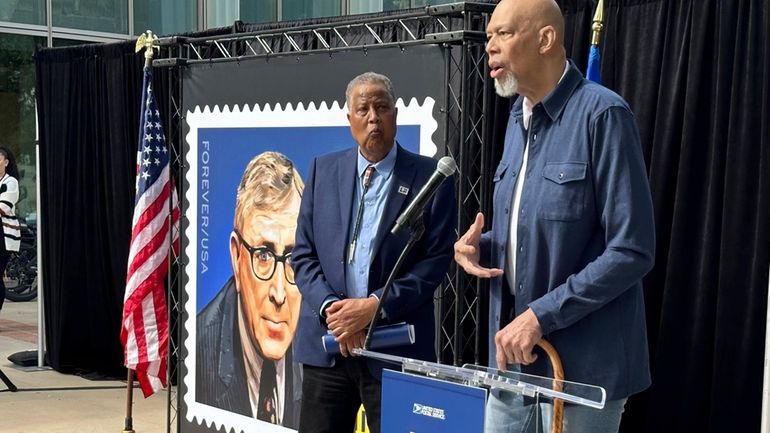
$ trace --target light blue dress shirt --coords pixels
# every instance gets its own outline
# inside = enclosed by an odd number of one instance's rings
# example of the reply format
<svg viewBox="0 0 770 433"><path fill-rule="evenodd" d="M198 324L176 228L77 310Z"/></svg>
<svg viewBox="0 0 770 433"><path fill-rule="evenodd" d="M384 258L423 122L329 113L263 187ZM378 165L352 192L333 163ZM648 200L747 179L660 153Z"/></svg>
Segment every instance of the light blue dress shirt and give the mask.
<svg viewBox="0 0 770 433"><path fill-rule="evenodd" d="M363 298L368 296L368 285L369 271L381 217L384 212L387 199L392 183L392 175L395 165L398 147L395 143L385 158L374 165L375 171L372 175L365 199L360 230L352 260L346 259L346 275L347 295L351 298ZM359 151L357 155L357 170L358 180L356 190L356 195L351 211L351 223L349 230L346 247L347 254L352 239L359 206L362 200L363 186L363 174L370 162L363 157ZM325 308L332 302L339 299L335 296L325 298L320 313L321 317L325 317Z"/></svg>
<svg viewBox="0 0 770 433"><path fill-rule="evenodd" d="M352 213L348 236L348 246L352 238L358 209L362 202L364 206L361 221L361 226L352 259L346 256L346 280L348 297L355 298L362 298L367 297L369 292L368 287L369 269L374 252L373 250L381 218L384 212L386 203L392 183L392 175L396 160L397 148L395 143L390 152L380 161L374 164L375 170L372 175L366 194L362 198L363 188L363 175L366 168L370 163L358 152L357 167L358 180L356 190L356 195L351 211Z"/></svg>

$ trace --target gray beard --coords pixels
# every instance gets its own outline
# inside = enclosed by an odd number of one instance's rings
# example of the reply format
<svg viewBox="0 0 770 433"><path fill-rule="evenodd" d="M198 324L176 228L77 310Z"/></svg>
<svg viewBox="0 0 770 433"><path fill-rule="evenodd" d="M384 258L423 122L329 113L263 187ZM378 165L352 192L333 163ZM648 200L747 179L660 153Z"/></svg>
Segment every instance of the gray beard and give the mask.
<svg viewBox="0 0 770 433"><path fill-rule="evenodd" d="M513 74L505 70L500 76L494 79L494 84L496 93L501 97L510 98L518 92L518 81L513 75Z"/></svg>

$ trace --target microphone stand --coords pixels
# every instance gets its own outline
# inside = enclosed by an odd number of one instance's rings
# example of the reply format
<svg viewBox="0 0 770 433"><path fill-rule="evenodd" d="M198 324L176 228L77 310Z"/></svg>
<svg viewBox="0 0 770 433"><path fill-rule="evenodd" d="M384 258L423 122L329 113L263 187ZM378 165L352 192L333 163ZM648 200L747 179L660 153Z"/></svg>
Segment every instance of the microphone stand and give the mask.
<svg viewBox="0 0 770 433"><path fill-rule="evenodd" d="M423 213L421 212L409 222L409 226L411 234L408 242L405 246L397 260L385 284L382 295L377 305L377 308L371 320L365 339L363 347L364 350L369 350L370 345L373 333L377 320L381 314L382 306L389 292L396 275L401 267L406 257L410 251L423 234L425 229L423 221Z"/></svg>

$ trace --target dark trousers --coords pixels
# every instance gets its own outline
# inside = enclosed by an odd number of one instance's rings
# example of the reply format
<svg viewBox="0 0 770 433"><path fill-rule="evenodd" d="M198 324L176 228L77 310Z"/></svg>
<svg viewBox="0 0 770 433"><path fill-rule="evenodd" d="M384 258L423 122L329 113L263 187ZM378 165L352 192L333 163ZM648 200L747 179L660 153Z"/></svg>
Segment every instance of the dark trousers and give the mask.
<svg viewBox="0 0 770 433"><path fill-rule="evenodd" d="M5 299L6 288L4 282L3 275L4 277L5 270L10 258L10 252L5 249L4 240L0 235L0 243L4 243L3 244L0 248L0 270L2 270L2 274L0 274L0 308L1 310ZM0 234L2 234L1 230Z"/></svg>
<svg viewBox="0 0 770 433"><path fill-rule="evenodd" d="M364 359L357 357L346 358L338 356L334 367L316 367L303 364L302 400L298 433L342 433L353 432L355 428L355 419L359 407L363 402L370 433L380 433L380 424L381 382L371 374Z"/></svg>

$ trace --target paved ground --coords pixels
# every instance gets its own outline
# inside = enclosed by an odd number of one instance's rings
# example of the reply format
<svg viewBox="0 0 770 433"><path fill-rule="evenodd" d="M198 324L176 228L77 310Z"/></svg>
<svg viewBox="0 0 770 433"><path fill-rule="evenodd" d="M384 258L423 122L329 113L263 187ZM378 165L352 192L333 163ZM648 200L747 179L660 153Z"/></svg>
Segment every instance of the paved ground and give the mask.
<svg viewBox="0 0 770 433"><path fill-rule="evenodd" d="M115 381L91 381L78 376L61 374L48 368L40 369L36 367L19 367L9 361L8 356L17 352L37 349L37 301L17 303L6 301L0 314L0 368L18 388L19 392L8 392L4 383L0 382L0 433L119 433L123 431L126 406L126 393L125 382ZM133 416L133 426L136 433L162 433L167 431L167 395L164 391L146 399L142 398L141 391L137 388L134 393Z"/></svg>

